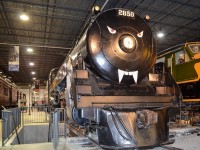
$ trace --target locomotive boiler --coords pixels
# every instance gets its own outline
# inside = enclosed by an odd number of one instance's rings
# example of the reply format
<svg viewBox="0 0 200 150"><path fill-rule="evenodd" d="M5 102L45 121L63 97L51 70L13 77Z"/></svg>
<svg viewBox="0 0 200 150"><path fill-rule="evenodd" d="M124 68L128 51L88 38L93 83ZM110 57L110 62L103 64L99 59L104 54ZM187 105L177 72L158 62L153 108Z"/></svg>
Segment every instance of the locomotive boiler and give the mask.
<svg viewBox="0 0 200 150"><path fill-rule="evenodd" d="M68 118L72 121L86 129L89 137L97 141L103 148L114 149L149 147L163 144L167 142L169 133L168 128L169 117L173 116L177 110L181 99L181 95L178 87L167 68L163 63L155 64L156 58L156 51L155 42L150 28L147 23L149 16L142 18L130 10L122 9L111 9L100 13L93 17L88 27L82 37L74 48L66 58L50 86L50 91L53 95L58 94L55 98L59 101L59 93L65 93L64 96L66 102L67 114Z"/></svg>

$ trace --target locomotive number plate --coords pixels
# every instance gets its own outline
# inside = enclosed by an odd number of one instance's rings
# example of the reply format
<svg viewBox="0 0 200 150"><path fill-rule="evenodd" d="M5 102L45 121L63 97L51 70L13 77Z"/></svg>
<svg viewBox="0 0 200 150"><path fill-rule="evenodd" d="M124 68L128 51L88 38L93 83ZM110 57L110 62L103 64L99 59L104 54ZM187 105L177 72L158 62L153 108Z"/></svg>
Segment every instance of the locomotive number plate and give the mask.
<svg viewBox="0 0 200 150"><path fill-rule="evenodd" d="M134 18L134 16L135 16L133 11L128 10L124 10L120 9L118 11L118 15L120 16L124 16L132 18Z"/></svg>

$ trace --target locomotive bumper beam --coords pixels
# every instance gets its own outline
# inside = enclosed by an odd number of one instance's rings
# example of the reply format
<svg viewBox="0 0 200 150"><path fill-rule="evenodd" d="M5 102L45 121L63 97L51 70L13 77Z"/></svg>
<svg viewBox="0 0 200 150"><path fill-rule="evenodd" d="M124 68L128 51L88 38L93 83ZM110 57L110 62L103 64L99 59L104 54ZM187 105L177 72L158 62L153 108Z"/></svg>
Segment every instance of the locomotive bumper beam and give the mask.
<svg viewBox="0 0 200 150"><path fill-rule="evenodd" d="M98 138L98 142L101 147L108 149L115 149L136 148L153 147L162 145L169 141L169 128L168 126L169 116L179 108L175 107L154 107L122 108L112 107L108 106L103 108L90 108L77 109L75 114L74 119L78 123L85 123L81 125L85 125L87 119L89 125L92 121L95 125L97 132Z"/></svg>
<svg viewBox="0 0 200 150"><path fill-rule="evenodd" d="M153 147L161 145L168 142L169 129L168 124L169 118L177 113L178 107L170 107L169 105L172 97L157 96L158 97L152 96L82 96L78 104L79 107L74 109L73 115L74 113L73 119L79 124L83 126L88 125L93 128L96 128L99 143L103 148L114 149L134 148ZM148 102L148 105L145 105L145 102ZM92 127L92 124L96 125Z"/></svg>

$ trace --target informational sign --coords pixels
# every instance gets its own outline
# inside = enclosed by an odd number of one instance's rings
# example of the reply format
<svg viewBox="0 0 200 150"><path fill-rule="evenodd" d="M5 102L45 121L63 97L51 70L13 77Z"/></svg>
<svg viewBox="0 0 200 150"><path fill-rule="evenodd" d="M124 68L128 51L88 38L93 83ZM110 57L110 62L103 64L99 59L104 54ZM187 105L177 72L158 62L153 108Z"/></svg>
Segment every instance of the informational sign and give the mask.
<svg viewBox="0 0 200 150"><path fill-rule="evenodd" d="M10 71L19 71L19 46L13 46L15 47L9 50L9 54L8 69Z"/></svg>

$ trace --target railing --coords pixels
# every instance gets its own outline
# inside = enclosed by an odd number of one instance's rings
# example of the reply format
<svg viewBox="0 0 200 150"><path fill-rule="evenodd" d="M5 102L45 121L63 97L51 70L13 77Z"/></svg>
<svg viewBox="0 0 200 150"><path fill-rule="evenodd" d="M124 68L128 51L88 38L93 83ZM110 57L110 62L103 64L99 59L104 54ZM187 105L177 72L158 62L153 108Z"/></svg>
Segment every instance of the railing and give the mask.
<svg viewBox="0 0 200 150"><path fill-rule="evenodd" d="M48 123L49 121L50 114L52 110L52 107L42 106L38 106L36 107L23 107L21 108L22 116L22 120L23 124L36 123Z"/></svg>
<svg viewBox="0 0 200 150"><path fill-rule="evenodd" d="M48 141L51 142L53 141L54 149L57 149L59 137L64 137L65 139L67 135L66 120L66 109L62 108L58 108L54 109L51 107L25 107L21 108L15 108L4 110L2 112L2 146L6 145L5 144L11 136L15 133L16 133L18 142L20 145L20 139L19 141L17 130L21 125L33 123L49 123L49 132Z"/></svg>
<svg viewBox="0 0 200 150"><path fill-rule="evenodd" d="M21 112L20 108L14 108L12 109L2 110L2 146L4 146L7 140L15 133L16 133L18 142L20 145L20 142L18 136L17 130L21 125Z"/></svg>
<svg viewBox="0 0 200 150"><path fill-rule="evenodd" d="M66 110L63 108L58 108L56 109L54 110L56 111L51 112L50 122L49 123L49 134L48 141L51 142L49 141L53 140L53 144L54 150L57 150L58 143L59 139L59 137L64 136L65 139L67 134L66 127Z"/></svg>

